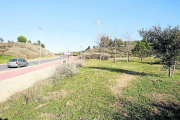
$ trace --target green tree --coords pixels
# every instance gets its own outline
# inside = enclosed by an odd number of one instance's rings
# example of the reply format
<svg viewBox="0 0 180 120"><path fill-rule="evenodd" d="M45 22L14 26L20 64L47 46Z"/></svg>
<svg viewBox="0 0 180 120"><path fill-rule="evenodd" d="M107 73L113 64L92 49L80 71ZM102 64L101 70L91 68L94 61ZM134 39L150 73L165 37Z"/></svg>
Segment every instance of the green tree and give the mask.
<svg viewBox="0 0 180 120"><path fill-rule="evenodd" d="M4 40L3 37L2 39L1 37L0 40L3 44Z"/></svg>
<svg viewBox="0 0 180 120"><path fill-rule="evenodd" d="M119 39L115 38L114 41L114 45L116 40L116 46L119 47L122 45L123 45L122 39Z"/></svg>
<svg viewBox="0 0 180 120"><path fill-rule="evenodd" d="M101 47L103 51L103 59L104 61L104 56L105 48L107 48L109 43L109 37L108 36L106 37L107 36L102 36L101 39Z"/></svg>
<svg viewBox="0 0 180 120"><path fill-rule="evenodd" d="M136 46L135 45L137 44L139 40L138 41L136 40L137 41L132 41L132 45Z"/></svg>
<svg viewBox="0 0 180 120"><path fill-rule="evenodd" d="M120 44L120 46L124 45L123 41L121 41Z"/></svg>
<svg viewBox="0 0 180 120"><path fill-rule="evenodd" d="M173 75L175 71L175 67L178 60L179 62L180 50L180 31L179 26L175 27L172 30L171 26L169 26L166 28L162 30L160 26L153 26L151 29L144 31L144 29L140 30L139 32L141 37L145 38L150 42L152 43L152 46L155 51L155 54L160 58L162 63L164 64L164 68L167 69L169 69L169 77L173 76ZM173 71L172 69L173 66Z"/></svg>
<svg viewBox="0 0 180 120"><path fill-rule="evenodd" d="M17 39L19 43L20 42L26 43L27 42L27 38L23 36L19 36Z"/></svg>
<svg viewBox="0 0 180 120"><path fill-rule="evenodd" d="M31 40L29 40L26 42L31 44Z"/></svg>
<svg viewBox="0 0 180 120"><path fill-rule="evenodd" d="M40 47L45 48L45 45L43 44L40 45L42 46Z"/></svg>
<svg viewBox="0 0 180 120"><path fill-rule="evenodd" d="M90 46L88 46L88 49L90 49Z"/></svg>
<svg viewBox="0 0 180 120"><path fill-rule="evenodd" d="M145 41L144 39L140 42L138 41L133 50L132 49L133 54L137 55L141 58L141 62L143 62L143 57L148 56L148 53L150 49L151 51L151 47L148 43L146 39Z"/></svg>
<svg viewBox="0 0 180 120"><path fill-rule="evenodd" d="M109 41L109 47L112 47L113 45L113 40L111 38Z"/></svg>
<svg viewBox="0 0 180 120"><path fill-rule="evenodd" d="M39 39L37 42L38 47L39 45L40 47L41 42Z"/></svg>
<svg viewBox="0 0 180 120"><path fill-rule="evenodd" d="M89 45L88 48L85 49L88 50L90 49L90 47Z"/></svg>

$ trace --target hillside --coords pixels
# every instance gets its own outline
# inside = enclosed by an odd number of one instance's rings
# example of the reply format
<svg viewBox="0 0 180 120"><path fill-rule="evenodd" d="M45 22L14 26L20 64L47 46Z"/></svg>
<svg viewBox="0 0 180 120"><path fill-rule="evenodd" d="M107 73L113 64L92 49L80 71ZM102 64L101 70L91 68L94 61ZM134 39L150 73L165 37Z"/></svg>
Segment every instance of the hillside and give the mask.
<svg viewBox="0 0 180 120"><path fill-rule="evenodd" d="M99 58L100 53L100 49L95 48L91 48L93 49L86 50L83 52L83 56L87 59L92 58L97 58L97 57ZM126 46L123 45L119 47L116 47L116 56L117 58L120 57L118 58L123 57L127 57L127 53L128 49ZM115 54L115 47L106 47L108 48L104 48L104 55L109 57L112 58L114 58ZM133 49L134 45L130 45L129 48L129 53L130 57L132 55L132 51L131 50ZM103 47L102 50L103 51ZM103 52L102 53L103 56Z"/></svg>
<svg viewBox="0 0 180 120"><path fill-rule="evenodd" d="M2 55L16 57L27 59L31 59L38 58L39 56L39 46L30 44L31 43L27 43L13 42L10 42L6 43L0 43L0 55ZM55 54L43 48L41 50L41 56L44 57L54 57L55 55Z"/></svg>

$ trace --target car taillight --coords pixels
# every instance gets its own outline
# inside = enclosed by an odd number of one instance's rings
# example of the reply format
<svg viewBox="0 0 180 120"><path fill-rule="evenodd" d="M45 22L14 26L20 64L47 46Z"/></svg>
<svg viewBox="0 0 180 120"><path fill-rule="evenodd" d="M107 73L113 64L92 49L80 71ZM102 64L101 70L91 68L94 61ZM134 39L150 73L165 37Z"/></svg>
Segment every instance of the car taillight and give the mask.
<svg viewBox="0 0 180 120"><path fill-rule="evenodd" d="M15 63L18 64L18 62Z"/></svg>

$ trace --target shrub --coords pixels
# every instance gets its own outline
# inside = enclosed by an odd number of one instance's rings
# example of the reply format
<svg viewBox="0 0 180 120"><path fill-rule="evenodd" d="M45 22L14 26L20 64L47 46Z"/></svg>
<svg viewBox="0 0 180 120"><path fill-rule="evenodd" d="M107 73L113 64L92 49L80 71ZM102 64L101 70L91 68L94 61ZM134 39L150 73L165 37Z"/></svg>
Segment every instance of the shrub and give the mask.
<svg viewBox="0 0 180 120"><path fill-rule="evenodd" d="M84 55L85 57L85 59L99 59L100 57L100 53L91 53L93 54L88 54ZM104 60L108 60L110 57L110 55L105 53L104 56ZM102 54L102 60L103 58L103 52Z"/></svg>
<svg viewBox="0 0 180 120"><path fill-rule="evenodd" d="M40 45L42 46L40 47L45 48L45 45L43 44Z"/></svg>
<svg viewBox="0 0 180 120"><path fill-rule="evenodd" d="M77 68L82 66L82 63L79 59L78 61L70 62L65 64L61 64L57 67L53 76L55 79L64 79L62 78L67 77L77 74L78 70L79 69Z"/></svg>
<svg viewBox="0 0 180 120"><path fill-rule="evenodd" d="M26 42L31 44L31 40L29 40Z"/></svg>
<svg viewBox="0 0 180 120"><path fill-rule="evenodd" d="M19 36L17 39L19 43L20 42L26 43L27 42L27 38L23 36Z"/></svg>

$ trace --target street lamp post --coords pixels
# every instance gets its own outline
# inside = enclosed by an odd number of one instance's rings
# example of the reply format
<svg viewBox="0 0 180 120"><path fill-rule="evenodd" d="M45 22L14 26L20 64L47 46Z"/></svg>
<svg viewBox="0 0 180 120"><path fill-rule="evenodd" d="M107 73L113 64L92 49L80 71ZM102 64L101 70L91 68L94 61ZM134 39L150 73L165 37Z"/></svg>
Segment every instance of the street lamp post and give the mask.
<svg viewBox="0 0 180 120"><path fill-rule="evenodd" d="M41 55L41 47L42 35L42 29L43 28L39 27L41 30L41 37L39 45L40 47L40 52L39 63L40 65Z"/></svg>

